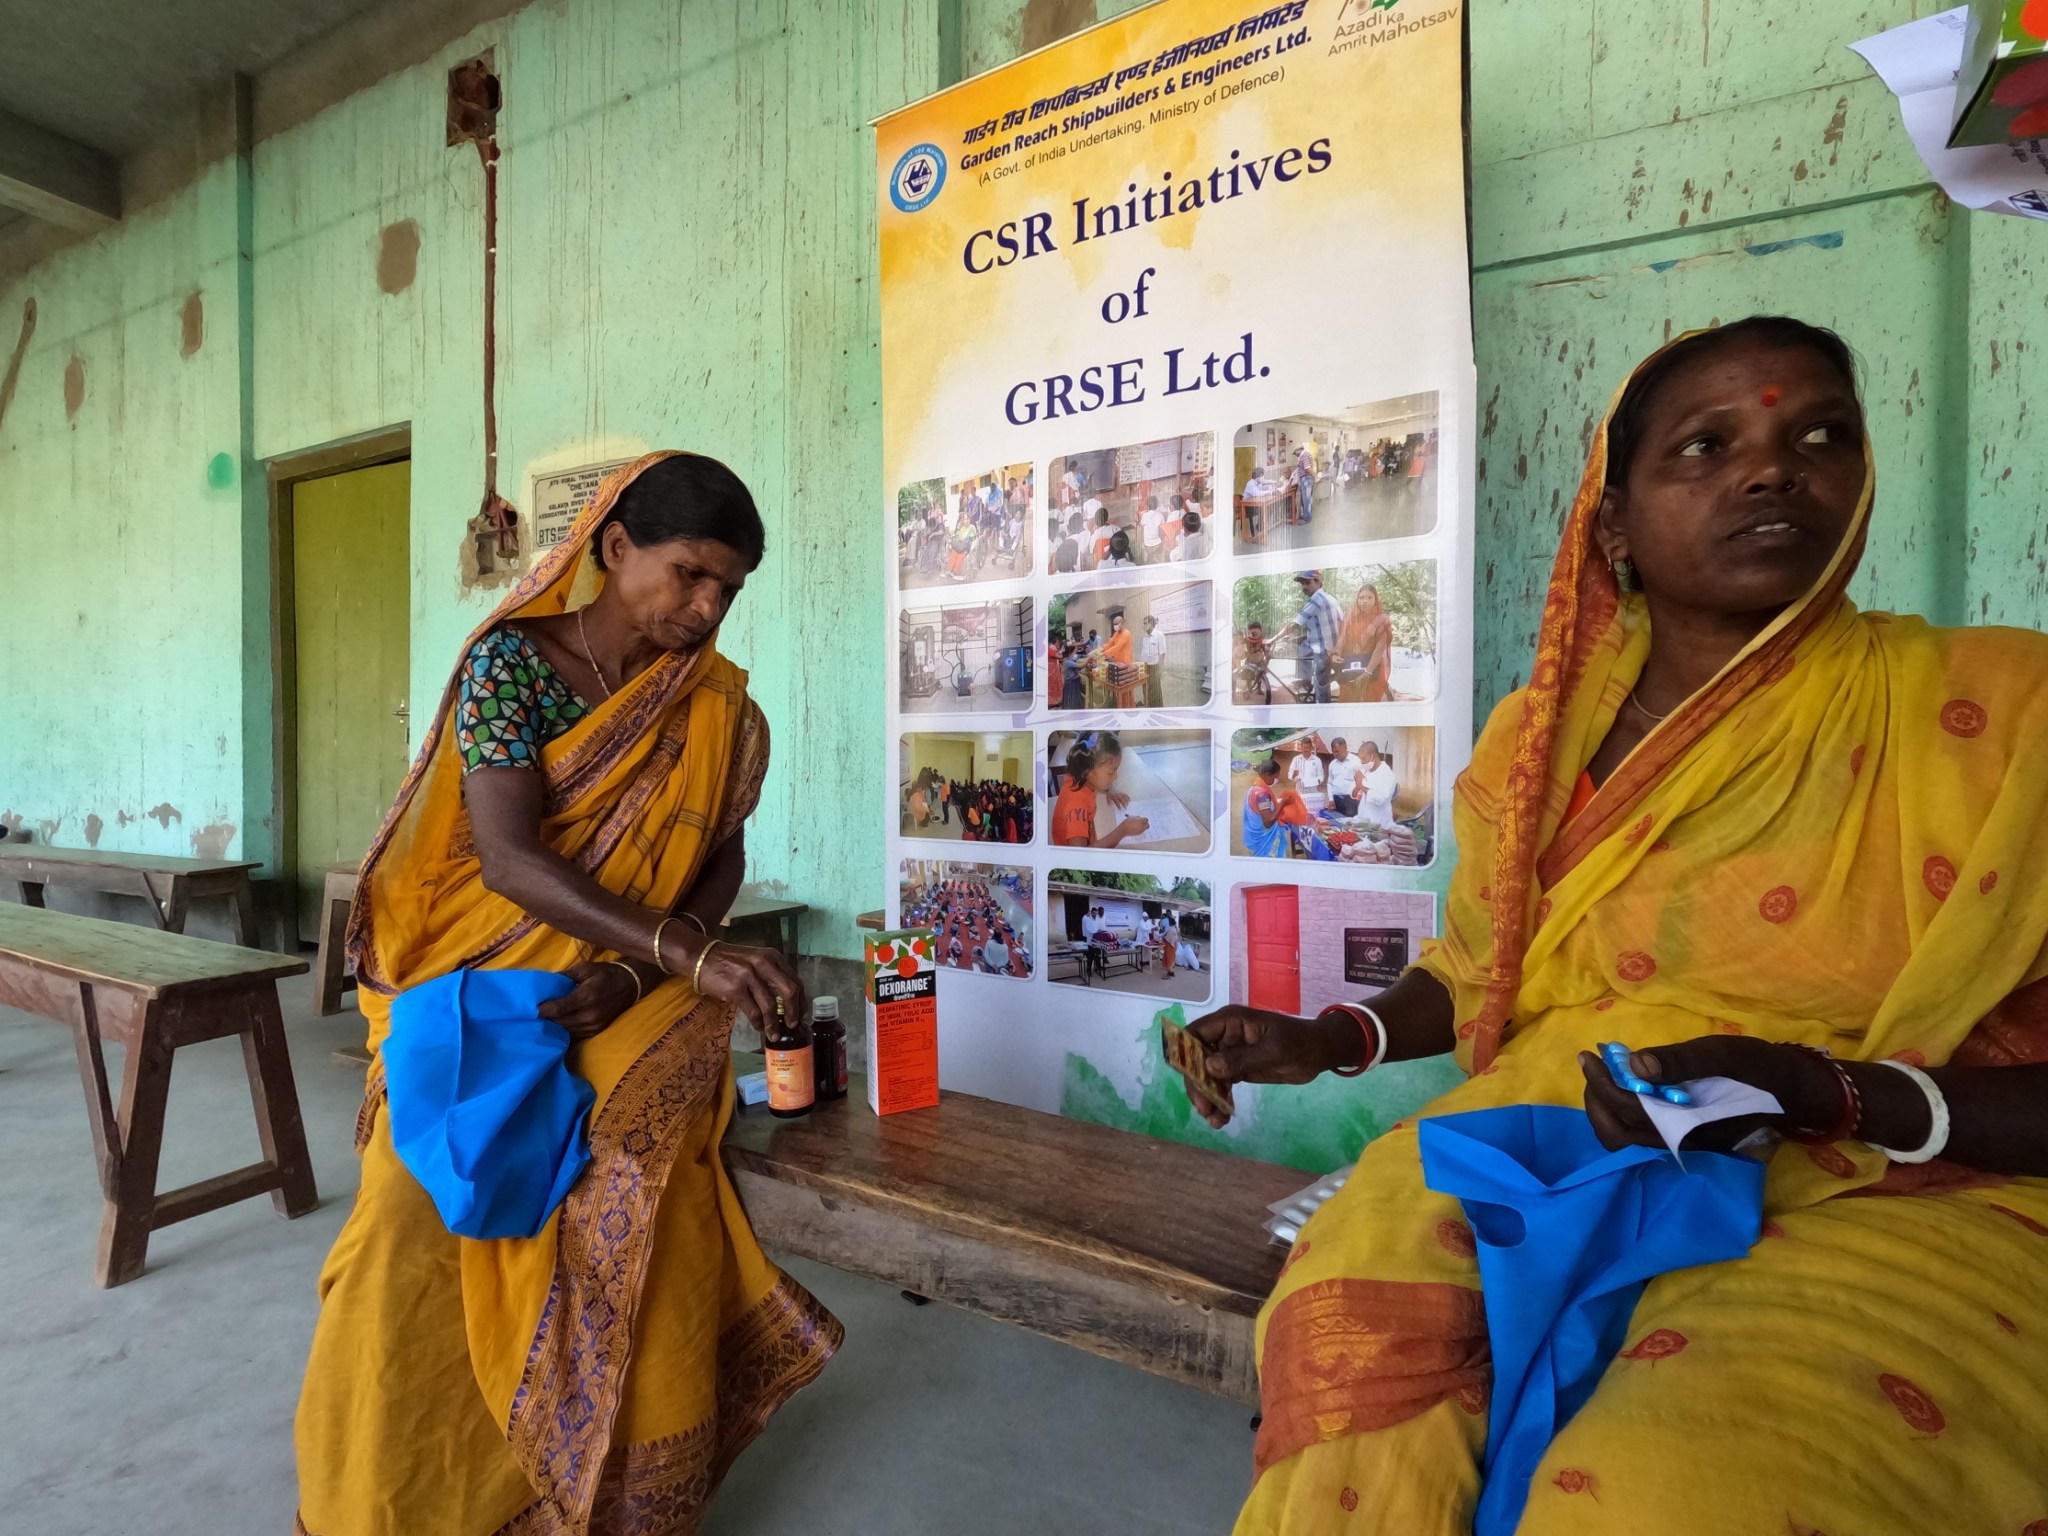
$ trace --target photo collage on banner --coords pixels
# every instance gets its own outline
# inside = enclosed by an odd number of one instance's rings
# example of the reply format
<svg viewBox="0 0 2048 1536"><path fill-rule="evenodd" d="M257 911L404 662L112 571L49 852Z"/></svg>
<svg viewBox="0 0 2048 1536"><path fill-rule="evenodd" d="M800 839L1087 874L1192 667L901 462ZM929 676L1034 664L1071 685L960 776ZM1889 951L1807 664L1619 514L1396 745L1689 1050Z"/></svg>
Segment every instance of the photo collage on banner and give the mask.
<svg viewBox="0 0 2048 1536"><path fill-rule="evenodd" d="M1071 1108L1077 1080L1107 1081L1144 1130L1162 1012L1189 1019L1232 1002L1304 1013L1387 986L1436 931L1452 787L1470 744L1474 380L1466 276L1459 28L1358 27L1341 0L1272 5L1163 0L896 113L878 125L887 594L890 920L939 935L943 1084L1045 1109ZM1250 1093L1240 1149L1274 1155L1277 1104Z"/></svg>

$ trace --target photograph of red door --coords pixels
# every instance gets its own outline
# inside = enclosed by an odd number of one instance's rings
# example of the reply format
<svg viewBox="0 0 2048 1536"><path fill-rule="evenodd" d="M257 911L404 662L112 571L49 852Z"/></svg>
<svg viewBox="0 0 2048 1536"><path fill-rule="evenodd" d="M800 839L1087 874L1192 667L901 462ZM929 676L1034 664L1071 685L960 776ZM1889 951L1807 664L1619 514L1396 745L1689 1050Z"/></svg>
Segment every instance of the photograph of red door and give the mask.
<svg viewBox="0 0 2048 1536"><path fill-rule="evenodd" d="M1298 888L1290 885L1254 886L1244 888L1245 932L1244 941L1247 960L1247 1002L1250 1007L1293 1014L1300 1013L1300 973Z"/></svg>

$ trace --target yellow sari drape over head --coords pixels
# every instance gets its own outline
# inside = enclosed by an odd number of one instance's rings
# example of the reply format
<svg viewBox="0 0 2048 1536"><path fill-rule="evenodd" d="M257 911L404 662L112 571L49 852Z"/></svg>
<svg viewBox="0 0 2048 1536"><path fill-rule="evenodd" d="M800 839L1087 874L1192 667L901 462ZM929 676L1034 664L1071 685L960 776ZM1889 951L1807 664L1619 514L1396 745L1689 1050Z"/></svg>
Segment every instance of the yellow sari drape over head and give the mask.
<svg viewBox="0 0 2048 1536"><path fill-rule="evenodd" d="M317 1536L662 1536L694 1530L723 1471L785 1398L816 1375L841 1338L837 1322L761 1254L720 1162L719 1146L733 1106L729 1004L699 998L680 976L657 986L601 1033L572 1047L569 1066L597 1089L589 1126L592 1163L540 1236L476 1242L451 1235L392 1149L380 1064L373 1063L358 1134L363 1188L321 1276L322 1307L297 1420L302 1530ZM670 911L688 892L710 852L736 832L758 799L769 739L742 672L707 642L696 654L668 654L542 749L545 841L612 891L657 911ZM593 956L593 947L541 923L484 886L462 798L462 768L451 725L460 666L364 868L348 937L373 1054L386 1036L393 995L461 967L564 969ZM496 625L581 607L603 581L588 548L625 487L665 454L648 455L610 475L574 526L470 639L471 646Z"/></svg>
<svg viewBox="0 0 2048 1536"><path fill-rule="evenodd" d="M1859 612L1842 594L1863 547L1874 485L1869 472L1853 529L1822 580L1644 740L1567 825L1572 789L1613 723L1649 653L1642 599L1621 594L1593 539L1607 461L1604 423L1563 533L1530 683L1495 710L1456 789L1459 856L1442 935L1420 959L1455 999L1459 1059L1472 1075L1425 1116L1524 1102L1579 1105L1584 1091L1576 1053L1611 1039L1646 1048L1718 1031L1824 1045L1843 1057L1986 1065L2048 1058L2048 769L2048 637L2006 629L1938 630L1917 619ZM1938 1162L1911 1170L1860 1144L1785 1145L1771 1158L1763 1237L1748 1257L1652 1281L1594 1398L1552 1441L1519 1529L1528 1535L2048 1532L2048 1180L1990 1177ZM1258 1326L1264 1415L1241 1533L1439 1535L1470 1530L1486 1433L1488 1350L1472 1233L1457 1203L1423 1187L1413 1126L1399 1126L1366 1148L1348 1184L1304 1229Z"/></svg>

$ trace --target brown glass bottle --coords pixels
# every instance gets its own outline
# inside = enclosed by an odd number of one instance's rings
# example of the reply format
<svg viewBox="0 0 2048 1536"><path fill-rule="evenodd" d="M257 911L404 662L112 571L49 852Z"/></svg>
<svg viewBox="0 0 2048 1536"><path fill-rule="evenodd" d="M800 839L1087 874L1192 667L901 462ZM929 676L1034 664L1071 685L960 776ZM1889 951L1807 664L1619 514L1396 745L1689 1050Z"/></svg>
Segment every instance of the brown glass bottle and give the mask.
<svg viewBox="0 0 2048 1536"><path fill-rule="evenodd" d="M816 1092L813 1042L810 1027L800 1018L789 1018L780 997L776 999L774 1017L763 1032L769 1108L774 1117L793 1118L808 1114L815 1104Z"/></svg>
<svg viewBox="0 0 2048 1536"><path fill-rule="evenodd" d="M848 1078L846 1033L839 1015L839 1000L832 995L813 1000L811 1026L816 1084L816 1098L819 1103L846 1097Z"/></svg>

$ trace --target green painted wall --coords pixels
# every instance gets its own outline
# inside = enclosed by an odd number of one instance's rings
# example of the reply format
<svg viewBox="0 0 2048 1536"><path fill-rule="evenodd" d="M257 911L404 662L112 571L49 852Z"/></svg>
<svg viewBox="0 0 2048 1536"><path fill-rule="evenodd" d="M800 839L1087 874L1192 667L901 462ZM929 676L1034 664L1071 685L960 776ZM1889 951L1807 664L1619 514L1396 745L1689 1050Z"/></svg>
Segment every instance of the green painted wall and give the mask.
<svg viewBox="0 0 2048 1536"><path fill-rule="evenodd" d="M272 855L269 600L260 477L237 466L409 422L414 446L412 545L415 703L431 698L490 595L461 588L457 549L480 492L480 177L474 152L442 145L445 68L491 46L506 87L501 226L501 485L523 502L529 469L661 442L721 453L752 483L769 517L773 552L728 633L778 731L778 765L751 837L752 875L821 906L809 947L854 953L851 913L882 901L878 739L866 701L882 696L875 508L878 395L869 120L961 71L985 69L1096 17L1092 0L841 0L737 6L705 0L558 0L507 17L209 171L182 194L0 289L0 368L29 297L40 313L0 435L0 638L15 695L0 746L0 810L72 843L97 816L101 847ZM1887 96L1843 44L1914 14L1909 3L1723 1L1696 11L1605 0L1475 0L1471 21L1475 307L1486 434L1479 451L1480 710L1523 675L1544 576L1590 420L1625 367L1674 328L1771 307L1838 324L1867 360L1884 487L1863 595L1957 620L2048 624L2048 456L2031 405L2048 391L2039 226L1958 213L1927 186ZM380 231L408 219L419 226L417 274L395 294L378 286ZM200 292L205 344L182 356L182 305ZM63 377L74 354L84 360L85 400L67 415Z"/></svg>

